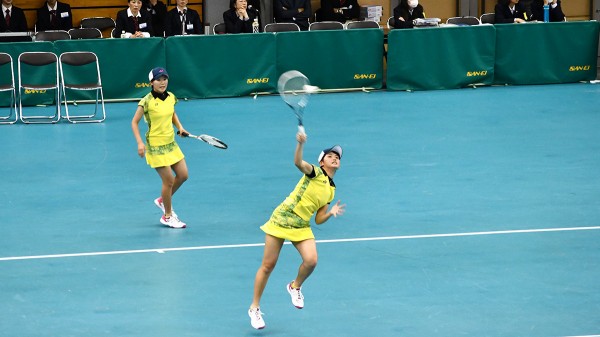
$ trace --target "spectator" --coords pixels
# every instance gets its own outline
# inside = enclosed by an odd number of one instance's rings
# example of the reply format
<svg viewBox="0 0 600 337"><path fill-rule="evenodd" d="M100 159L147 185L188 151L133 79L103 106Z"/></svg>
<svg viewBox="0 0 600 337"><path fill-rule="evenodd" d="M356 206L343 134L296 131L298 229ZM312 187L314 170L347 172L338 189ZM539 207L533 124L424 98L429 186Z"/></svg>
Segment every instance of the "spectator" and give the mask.
<svg viewBox="0 0 600 337"><path fill-rule="evenodd" d="M337 21L343 23L347 21L356 20L360 17L360 7L357 0L321 0L321 8L316 11L316 21Z"/></svg>
<svg viewBox="0 0 600 337"><path fill-rule="evenodd" d="M248 8L247 0L230 0L230 9L224 12L223 17L226 28L226 33L230 34L245 33L253 33L253 23L256 21L258 25L258 11ZM260 32L260 26L258 28Z"/></svg>
<svg viewBox="0 0 600 337"><path fill-rule="evenodd" d="M117 13L116 22L116 27L113 33L113 37L119 37L124 33L124 38L135 38L148 37L152 36L153 29L152 27L151 16L145 11L141 11L142 7L142 3L141 0L128 0L128 8L120 11Z"/></svg>
<svg viewBox="0 0 600 337"><path fill-rule="evenodd" d="M169 11L166 18L165 33L166 37L178 35L203 34L203 25L197 11L192 9L187 8L188 0L177 0L177 7Z"/></svg>
<svg viewBox="0 0 600 337"><path fill-rule="evenodd" d="M151 18L153 30L152 35L158 37L164 37L165 26L165 22L167 13L167 8L165 4L160 0L144 0L143 5L143 10L147 11Z"/></svg>
<svg viewBox="0 0 600 337"><path fill-rule="evenodd" d="M42 7L37 10L37 14L36 31L55 30L63 30L67 31L73 27L72 20L72 12L69 4L63 3L56 0L48 0Z"/></svg>
<svg viewBox="0 0 600 337"><path fill-rule="evenodd" d="M28 31L28 27L27 23L26 18L22 9L12 5L12 0L2 0L2 4L3 20L0 20L0 32L24 32Z"/></svg>
<svg viewBox="0 0 600 337"><path fill-rule="evenodd" d="M544 21L544 15L543 6L547 4L549 7L549 22L560 22L565 21L565 16L562 10L560 0L534 0L531 7L532 16L532 20Z"/></svg>
<svg viewBox="0 0 600 337"><path fill-rule="evenodd" d="M420 18L425 18L423 6L418 3L418 0L401 0L400 4L393 9L394 17L393 24L394 28L404 29L405 28L413 28L413 20Z"/></svg>
<svg viewBox="0 0 600 337"><path fill-rule="evenodd" d="M276 22L288 22L297 24L301 30L305 31L308 30L309 24L309 19L312 15L311 6L311 0L274 0L274 9Z"/></svg>
<svg viewBox="0 0 600 337"><path fill-rule="evenodd" d="M520 3L519 5L519 0L499 0L495 7L495 23L522 23L530 20L531 15L528 15L524 7Z"/></svg>

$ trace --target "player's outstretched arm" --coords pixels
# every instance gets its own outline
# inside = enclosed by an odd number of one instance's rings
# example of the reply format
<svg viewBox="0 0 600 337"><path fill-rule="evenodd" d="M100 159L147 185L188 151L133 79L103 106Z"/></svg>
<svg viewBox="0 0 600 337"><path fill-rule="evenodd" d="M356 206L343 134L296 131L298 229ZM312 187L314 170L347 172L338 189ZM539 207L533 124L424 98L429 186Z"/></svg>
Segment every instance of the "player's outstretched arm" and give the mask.
<svg viewBox="0 0 600 337"><path fill-rule="evenodd" d="M298 142L296 148L294 158L294 163L301 172L305 174L309 174L312 172L313 168L311 164L303 160L303 148L305 141L306 143L307 138L306 134L301 132L296 133L296 138Z"/></svg>
<svg viewBox="0 0 600 337"><path fill-rule="evenodd" d="M336 217L340 216L344 213L346 204L340 204L340 203L339 199L328 211L328 205L326 205L320 208L317 212L315 218L315 223L317 224L321 224L325 222L332 216Z"/></svg>

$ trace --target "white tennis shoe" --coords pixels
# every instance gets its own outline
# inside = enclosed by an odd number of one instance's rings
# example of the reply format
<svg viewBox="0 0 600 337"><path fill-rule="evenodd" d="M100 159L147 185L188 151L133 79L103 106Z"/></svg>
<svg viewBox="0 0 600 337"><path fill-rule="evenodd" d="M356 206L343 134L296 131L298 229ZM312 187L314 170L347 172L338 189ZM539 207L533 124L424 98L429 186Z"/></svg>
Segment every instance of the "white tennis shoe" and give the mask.
<svg viewBox="0 0 600 337"><path fill-rule="evenodd" d="M161 209L164 214L165 210L162 197L159 197L154 200L155 205ZM177 217L177 215L173 209L172 207L171 212L172 216Z"/></svg>
<svg viewBox="0 0 600 337"><path fill-rule="evenodd" d="M304 297L301 291L301 287L299 288L293 288L292 285L293 281L291 281L286 287L289 294L290 294L292 303L296 308L301 309L304 307Z"/></svg>
<svg viewBox="0 0 600 337"><path fill-rule="evenodd" d="M262 317L263 313L259 310L261 309L257 307L258 308L251 308L248 310L248 314L251 320L251 324L253 328L257 329L261 329L265 328L265 323Z"/></svg>
<svg viewBox="0 0 600 337"><path fill-rule="evenodd" d="M163 215L160 220L162 224L171 228L181 229L186 228L186 224L178 219L178 218L174 216L166 217Z"/></svg>

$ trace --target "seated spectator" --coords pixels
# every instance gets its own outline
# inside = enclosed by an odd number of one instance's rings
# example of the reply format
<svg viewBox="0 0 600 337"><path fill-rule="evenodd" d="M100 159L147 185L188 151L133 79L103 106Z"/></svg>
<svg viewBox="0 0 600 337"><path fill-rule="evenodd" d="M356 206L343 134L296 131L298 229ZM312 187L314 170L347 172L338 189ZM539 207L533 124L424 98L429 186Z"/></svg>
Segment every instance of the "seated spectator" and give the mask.
<svg viewBox="0 0 600 337"><path fill-rule="evenodd" d="M120 11L117 13L116 22L116 27L113 32L113 37L118 38L124 33L124 38L135 38L148 37L152 36L153 29L152 27L151 16L145 11L141 11L142 7L142 3L141 0L128 0L128 8Z"/></svg>
<svg viewBox="0 0 600 337"><path fill-rule="evenodd" d="M69 4L63 3L56 0L48 0L42 7L37 10L37 16L36 29L37 31L54 30L63 30L67 31L72 28L73 28L71 8Z"/></svg>
<svg viewBox="0 0 600 337"><path fill-rule="evenodd" d="M524 7L520 3L519 5L519 0L499 0L495 7L495 23L522 23L530 20L530 15L528 15Z"/></svg>
<svg viewBox="0 0 600 337"><path fill-rule="evenodd" d="M423 6L418 3L418 0L401 0L400 4L393 9L394 17L393 24L395 28L401 29L408 28L413 28L413 20L420 18L425 18L424 10Z"/></svg>
<svg viewBox="0 0 600 337"><path fill-rule="evenodd" d="M153 30L152 35L158 37L164 37L165 23L167 12L167 8L165 4L160 0L144 0L143 5L143 10L147 11L151 18Z"/></svg>
<svg viewBox="0 0 600 337"><path fill-rule="evenodd" d="M199 15L197 11L192 9L187 8L188 0L177 0L177 7L169 11L166 18L165 31L165 37L180 35L203 34L204 28Z"/></svg>
<svg viewBox="0 0 600 337"><path fill-rule="evenodd" d="M311 0L274 0L274 11L276 22L287 22L296 24L304 31L308 30L309 24L309 19L312 15L311 6Z"/></svg>
<svg viewBox="0 0 600 337"><path fill-rule="evenodd" d="M3 15L3 20L0 20L0 32L24 32L28 31L28 28L26 18L22 9L12 5L12 0L2 0L2 5L1 7Z"/></svg>
<svg viewBox="0 0 600 337"><path fill-rule="evenodd" d="M316 21L337 21L343 23L347 21L356 20L360 17L360 7L357 0L321 0L321 7L315 12L316 16Z"/></svg>
<svg viewBox="0 0 600 337"><path fill-rule="evenodd" d="M543 6L547 4L549 5L549 22L561 22L565 20L565 16L562 10L560 0L534 0L531 7L532 20L544 21L544 15Z"/></svg>
<svg viewBox="0 0 600 337"><path fill-rule="evenodd" d="M230 34L245 33L253 33L253 24L256 19L258 25L258 11L248 8L247 0L230 0L230 9L223 13L223 18L226 28L226 33ZM258 28L260 32L260 26Z"/></svg>

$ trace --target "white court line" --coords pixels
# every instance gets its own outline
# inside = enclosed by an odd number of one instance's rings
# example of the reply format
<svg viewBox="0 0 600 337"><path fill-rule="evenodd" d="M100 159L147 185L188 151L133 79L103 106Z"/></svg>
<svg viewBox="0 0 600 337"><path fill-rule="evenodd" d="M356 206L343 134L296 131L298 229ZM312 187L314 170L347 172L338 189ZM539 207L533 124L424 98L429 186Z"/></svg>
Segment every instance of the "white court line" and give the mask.
<svg viewBox="0 0 600 337"><path fill-rule="evenodd" d="M327 240L317 240L316 243L330 243L351 242L372 241L393 240L416 239L430 238L453 237L479 236L488 235L497 235L550 232L576 231L593 230L600 230L600 226L593 226L589 227L546 228L540 229L512 230L472 232L455 233L435 234L411 235L362 238L333 239ZM161 253L177 251L207 250L216 249L257 247L264 246L264 243L254 243L252 244L236 244L171 248L161 248L134 250L125 250L115 251L97 252L62 254L40 255L28 256L0 257L0 262L5 261L44 259L74 257L81 257L111 255L138 254L145 253ZM600 335L593 335L591 336L570 336L573 337L600 337ZM291 244L289 241L284 244Z"/></svg>

